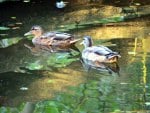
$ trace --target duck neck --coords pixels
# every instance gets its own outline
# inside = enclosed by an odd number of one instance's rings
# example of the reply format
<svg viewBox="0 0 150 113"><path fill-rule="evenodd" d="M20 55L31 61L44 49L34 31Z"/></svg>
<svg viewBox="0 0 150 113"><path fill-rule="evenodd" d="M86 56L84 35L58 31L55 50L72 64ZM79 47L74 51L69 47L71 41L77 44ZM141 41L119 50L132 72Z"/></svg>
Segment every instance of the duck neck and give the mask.
<svg viewBox="0 0 150 113"><path fill-rule="evenodd" d="M93 45L86 44L85 46L84 44L85 48L90 47Z"/></svg>
<svg viewBox="0 0 150 113"><path fill-rule="evenodd" d="M92 41L89 41L86 45L86 47L91 47L92 45Z"/></svg>
<svg viewBox="0 0 150 113"><path fill-rule="evenodd" d="M42 36L43 32L44 31L41 31L35 34L35 38L37 38L41 36Z"/></svg>

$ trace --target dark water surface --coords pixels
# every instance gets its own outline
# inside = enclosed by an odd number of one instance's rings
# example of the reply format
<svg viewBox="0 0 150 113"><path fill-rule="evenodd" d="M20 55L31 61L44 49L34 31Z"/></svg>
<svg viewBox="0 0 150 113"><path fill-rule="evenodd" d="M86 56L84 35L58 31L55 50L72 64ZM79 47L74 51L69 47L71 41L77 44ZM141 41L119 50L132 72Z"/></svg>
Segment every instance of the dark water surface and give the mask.
<svg viewBox="0 0 150 113"><path fill-rule="evenodd" d="M24 107L17 107L20 106L26 106L22 103L32 102L39 107L35 107L35 112L40 113L42 112L40 108L43 105L47 106L49 105L51 109L48 113L102 113L100 112L108 113L110 112L125 113L129 111L136 113L146 113L146 111L150 109L150 76L149 78L150 72L149 68L150 64L150 26L149 17L145 17L111 25L103 25L99 24L89 25L80 28L77 24L77 22L82 23L98 21L99 16L95 14L98 10L98 8L94 6L84 5L73 7L72 9L58 10L53 7L51 8L44 4L43 8L40 4L35 5L31 4L24 4L27 10L13 5L5 10L3 6L1 12L1 26L6 26L10 28L9 30L0 30L0 46L1 44L0 53L0 99L1 111L8 111L4 107L16 108L20 109ZM42 52L33 53L24 46L24 44L31 44L31 38L22 36L29 30L31 26L37 24L43 26L46 31L51 31L56 30L71 33L77 38L81 38L86 35L92 36L94 41L94 45L103 45L107 46L113 50L120 52L122 57L118 60L118 65L113 64L106 67L104 65L102 69L92 69L81 63L78 53L73 52L74 56L73 58L69 53L56 53ZM83 47L77 43L77 47L82 51ZM101 18L107 16L101 14ZM14 10L9 10L14 7ZM108 17L112 15L114 14L109 14ZM33 5L33 8L30 7Z"/></svg>

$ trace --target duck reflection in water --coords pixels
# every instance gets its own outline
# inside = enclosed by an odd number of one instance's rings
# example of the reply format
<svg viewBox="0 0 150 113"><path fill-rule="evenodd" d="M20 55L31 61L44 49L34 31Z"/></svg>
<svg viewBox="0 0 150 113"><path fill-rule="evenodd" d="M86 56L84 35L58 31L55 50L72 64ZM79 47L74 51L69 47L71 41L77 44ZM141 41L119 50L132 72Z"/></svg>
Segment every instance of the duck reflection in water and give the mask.
<svg viewBox="0 0 150 113"><path fill-rule="evenodd" d="M80 43L83 44L85 48L84 49L82 52L82 57L81 55L82 60L81 60L83 64L85 64L89 66L90 67L95 68L101 70L101 69L106 70L110 72L111 72L110 69L111 71L114 67L114 66L112 67L110 67L110 63L112 66L112 64L116 64L115 65L115 67L118 71L118 67L117 63L118 59L119 58L121 57L119 53L117 52L115 52L108 48L104 46L92 46L92 40L90 36L86 36L82 39L84 40Z"/></svg>
<svg viewBox="0 0 150 113"><path fill-rule="evenodd" d="M91 71L89 70L95 69L101 72L108 72L110 74L115 73L119 75L119 71L120 69L118 63L105 63L99 62L99 63L95 65L95 62L84 59L80 58L82 59L80 60L83 66L86 71Z"/></svg>
<svg viewBox="0 0 150 113"><path fill-rule="evenodd" d="M81 39L75 39L73 35L67 33L57 32L56 31L48 32L44 33L43 29L41 29L43 28L37 25L36 25L32 27L30 31L24 34L24 36L32 35L35 37L32 40L32 42L35 46L35 48L28 45L24 45L32 51L36 50L37 48L42 50L46 50L50 52L66 51L69 52L70 50L74 50L80 53L79 49L74 45Z"/></svg>

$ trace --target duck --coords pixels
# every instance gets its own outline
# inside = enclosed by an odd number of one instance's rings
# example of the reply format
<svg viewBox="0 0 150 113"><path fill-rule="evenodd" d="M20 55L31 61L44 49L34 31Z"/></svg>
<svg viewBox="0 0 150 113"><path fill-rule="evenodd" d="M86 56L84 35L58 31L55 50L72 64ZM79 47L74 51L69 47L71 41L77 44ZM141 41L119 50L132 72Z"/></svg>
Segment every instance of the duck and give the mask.
<svg viewBox="0 0 150 113"><path fill-rule="evenodd" d="M68 33L56 32L57 31L45 32L44 34L44 31L42 27L38 25L35 25L31 27L30 31L24 34L24 36L32 35L35 37L32 39L32 43L36 46L41 48L42 49L46 49L51 51L52 52L60 51L62 50L66 51L70 51L70 49L72 49L78 52L80 52L80 50L74 45L81 39L75 39L74 36Z"/></svg>
<svg viewBox="0 0 150 113"><path fill-rule="evenodd" d="M112 51L112 50L107 47L102 45L98 46L93 46L92 43L93 42L91 37L90 36L86 36L82 39L84 40L80 43L83 44L85 48L83 50L81 54L81 57L84 61L89 62L90 62L91 65L97 67L101 65L101 63L117 63L118 59L119 58L121 57L119 53L117 52Z"/></svg>

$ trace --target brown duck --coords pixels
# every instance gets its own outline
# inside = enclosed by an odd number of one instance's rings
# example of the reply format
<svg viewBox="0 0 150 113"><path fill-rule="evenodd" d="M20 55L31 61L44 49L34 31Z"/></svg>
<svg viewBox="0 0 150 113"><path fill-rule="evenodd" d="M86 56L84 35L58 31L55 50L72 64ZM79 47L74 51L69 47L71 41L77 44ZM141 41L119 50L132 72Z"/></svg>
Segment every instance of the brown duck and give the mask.
<svg viewBox="0 0 150 113"><path fill-rule="evenodd" d="M62 51L70 51L70 49L72 49L76 51L80 52L78 48L75 46L76 42L77 42L81 39L75 39L73 36L73 35L66 33L58 32L52 31L54 32L48 32L44 33L43 29L41 29L43 28L37 25L33 26L32 26L31 30L28 32L24 34L24 36L33 35L34 35L34 39L33 37L32 42L35 46L42 48L40 49L45 49L51 51L51 52Z"/></svg>

